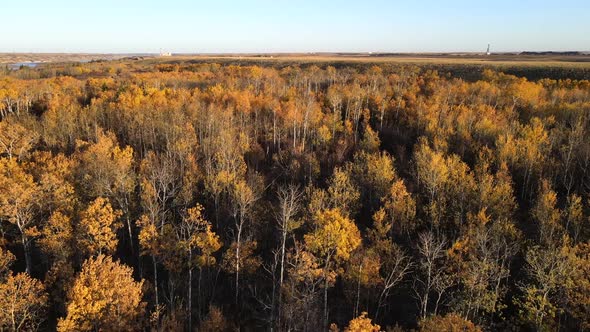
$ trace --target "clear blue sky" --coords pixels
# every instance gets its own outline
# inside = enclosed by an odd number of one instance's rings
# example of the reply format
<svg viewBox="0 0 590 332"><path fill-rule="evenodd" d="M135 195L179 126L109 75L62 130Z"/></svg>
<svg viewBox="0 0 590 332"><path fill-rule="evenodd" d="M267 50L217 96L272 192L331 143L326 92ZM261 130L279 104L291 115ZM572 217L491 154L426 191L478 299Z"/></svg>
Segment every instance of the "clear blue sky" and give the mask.
<svg viewBox="0 0 590 332"><path fill-rule="evenodd" d="M481 0L405 0L367 0L361 1L337 0L253 0L249 1L147 0L0 0L0 52L107 52L111 53L158 52L160 48L174 52L276 52L349 51L423 52L434 51L483 51L490 42L494 51L549 50L590 50L590 0Z"/></svg>

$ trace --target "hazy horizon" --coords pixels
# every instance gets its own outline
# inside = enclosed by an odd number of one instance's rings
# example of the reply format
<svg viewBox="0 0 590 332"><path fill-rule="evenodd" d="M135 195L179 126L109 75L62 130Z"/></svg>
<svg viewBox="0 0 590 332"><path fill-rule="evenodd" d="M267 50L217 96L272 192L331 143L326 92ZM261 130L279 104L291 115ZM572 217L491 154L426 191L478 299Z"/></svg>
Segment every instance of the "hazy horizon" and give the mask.
<svg viewBox="0 0 590 332"><path fill-rule="evenodd" d="M362 1L301 1L295 2L260 0L244 3L237 1L207 2L203 1L173 0L163 3L133 0L120 3L114 0L106 0L99 3L82 3L66 0L51 1L31 0L25 3L12 2L4 6L9 14L0 23L2 31L10 31L0 36L0 52L9 53L157 53L162 50L174 53L204 54L235 53L303 53L356 52L395 53L484 52L489 42L493 52L549 51L590 51L590 4L583 1L522 1L515 3L505 0L483 3L459 0L442 3L432 0L408 3L378 0Z"/></svg>

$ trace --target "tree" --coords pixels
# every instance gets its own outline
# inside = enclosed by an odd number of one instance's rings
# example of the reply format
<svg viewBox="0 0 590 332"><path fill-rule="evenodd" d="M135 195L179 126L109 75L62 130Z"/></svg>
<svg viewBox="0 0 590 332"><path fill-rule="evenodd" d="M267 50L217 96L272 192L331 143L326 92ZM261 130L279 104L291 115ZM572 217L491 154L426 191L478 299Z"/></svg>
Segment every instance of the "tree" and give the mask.
<svg viewBox="0 0 590 332"><path fill-rule="evenodd" d="M348 218L342 215L339 209L331 209L317 212L314 218L315 231L305 235L305 242L308 249L309 250L323 259L324 277L324 321L327 326L328 319L328 298L327 294L329 286L327 276L331 270L336 268L331 263L339 264L348 260L351 254L361 243L360 232L354 223Z"/></svg>
<svg viewBox="0 0 590 332"><path fill-rule="evenodd" d="M355 155L352 169L353 173L353 177L362 189L363 197L363 201L368 203L368 207L372 209L386 196L393 183L397 180L397 175L394 166L394 158L387 153L372 153L360 152Z"/></svg>
<svg viewBox="0 0 590 332"><path fill-rule="evenodd" d="M31 175L27 173L15 159L0 158L0 220L8 221L9 224L16 226L20 237L20 241L24 249L27 273L31 273L32 264L31 259L31 246L33 239L39 235L39 231L36 226L35 221L35 215L39 190L38 186Z"/></svg>
<svg viewBox="0 0 590 332"><path fill-rule="evenodd" d="M58 331L96 331L100 330L111 331L134 330L140 328L140 321L144 312L145 304L142 300L142 291L143 281L136 282L132 276L132 269L115 261L109 256L100 254L94 258L91 258L85 261L68 296L67 316L58 320Z"/></svg>
<svg viewBox="0 0 590 332"><path fill-rule="evenodd" d="M518 241L520 234L512 222L505 220L492 220L483 208L478 214L468 214L468 224L462 234L448 251L449 260L459 282L459 291L454 295L456 308L461 315L480 324L484 318L490 318L502 308L502 281L507 279L510 274L510 266L512 259L518 250Z"/></svg>
<svg viewBox="0 0 590 332"><path fill-rule="evenodd" d="M79 176L84 192L89 198L94 199L100 197L109 198L116 206L122 210L122 214L125 218L129 240L129 244L133 254L133 237L130 213L131 203L131 197L136 185L136 175L133 169L133 149L128 146L120 149L116 137L111 133L104 134L101 130L97 135L97 139L96 143L79 146L80 151L79 156L80 163Z"/></svg>
<svg viewBox="0 0 590 332"><path fill-rule="evenodd" d="M209 306L209 312L206 318L204 319L199 328L198 331L205 332L220 332L229 331L233 330L230 324L224 316L222 310L215 306Z"/></svg>
<svg viewBox="0 0 590 332"><path fill-rule="evenodd" d="M359 206L360 193L351 179L350 171L346 169L335 168L332 176L328 182L329 186L327 190L329 197L329 206L333 209L339 209L340 212L349 216L355 216Z"/></svg>
<svg viewBox="0 0 590 332"><path fill-rule="evenodd" d="M254 240L246 240L242 239L239 246L236 240L232 242L225 252L223 256L222 268L227 272L234 275L234 282L234 286L239 287L239 279L235 277L241 273L243 275L251 275L261 266L262 262L261 258L254 253L259 244ZM236 305L239 304L239 297L236 297L235 300ZM238 296L240 291L237 287L235 291Z"/></svg>
<svg viewBox="0 0 590 332"><path fill-rule="evenodd" d="M99 197L92 202L81 214L80 223L79 242L87 255L113 254L116 249L118 243L117 232L122 226L118 221L122 213L118 210L113 209L108 199Z"/></svg>
<svg viewBox="0 0 590 332"><path fill-rule="evenodd" d="M422 319L426 318L430 310L432 297L432 292L436 293L433 312L436 316L443 295L453 284L452 276L445 272L446 249L445 251L446 241L442 238L438 237L432 232L419 234L418 247L419 257L418 266L420 273L416 277L413 288L419 302L420 314Z"/></svg>
<svg viewBox="0 0 590 332"><path fill-rule="evenodd" d="M417 226L415 222L416 212L416 202L407 190L403 180L398 180L392 184L387 195L382 198L384 216L389 222L389 229L393 232L409 235L415 228Z"/></svg>
<svg viewBox="0 0 590 332"><path fill-rule="evenodd" d="M470 321L465 319L454 313L451 313L443 317L435 315L422 320L419 324L420 329L418 331L422 332L482 332L481 328L475 325Z"/></svg>
<svg viewBox="0 0 590 332"><path fill-rule="evenodd" d="M429 147L427 143L423 140L414 154L414 159L416 166L416 173L418 181L424 189L430 204L428 208L429 215L432 222L435 226L439 224L441 220L441 211L445 210L444 200L439 198L445 196L441 193L445 191L445 186L449 179L449 175L450 171L447 164L446 159L443 154L433 150Z"/></svg>
<svg viewBox="0 0 590 332"><path fill-rule="evenodd" d="M74 266L76 249L74 226L71 219L66 215L59 211L55 211L48 219L42 231L42 235L38 242L39 246L50 262L50 268L45 277L45 284L51 297L52 303L56 305L59 313L65 311L65 304L67 292L73 282L75 274Z"/></svg>
<svg viewBox="0 0 590 332"><path fill-rule="evenodd" d="M578 242L579 239L583 236L584 226L584 219L583 206L581 197L575 194L573 194L568 197L567 202L568 202L566 210L564 211L565 215L565 229L568 230L571 237L574 243Z"/></svg>
<svg viewBox="0 0 590 332"><path fill-rule="evenodd" d="M328 284L334 284L336 277L336 271L328 271L328 275L321 265L321 260L312 253L303 249L303 243L296 242L287 254L287 277L283 288L284 296L283 307L281 311L283 318L281 321L285 330L296 329L308 330L321 324L322 317L320 317L321 305L318 296L326 282L325 278L328 278Z"/></svg>
<svg viewBox="0 0 590 332"><path fill-rule="evenodd" d="M50 152L43 152L35 151L32 156L32 161L28 166L33 177L38 182L40 191L38 200L43 202L40 207L40 215L44 217L52 214L57 211L67 215L72 216L79 203L78 193L75 186L74 170L77 164L76 160L68 157L61 153L54 155Z"/></svg>
<svg viewBox="0 0 590 332"><path fill-rule="evenodd" d="M277 194L279 202L278 210L276 213L277 226L279 231L280 241L280 261L279 284L279 291L278 306L280 311L282 301L282 290L284 278L287 236L302 224L294 220L295 215L298 213L301 207L301 198L302 194L297 186L291 185L291 186L279 188ZM279 312L277 317L281 317Z"/></svg>
<svg viewBox="0 0 590 332"><path fill-rule="evenodd" d="M231 192L233 205L233 217L235 221L235 240L232 244L235 251L233 255L235 260L233 272L235 275L235 302L238 303L239 299L239 282L241 262L242 248L242 238L248 219L248 214L250 211L252 206L259 198L258 194L253 186L249 184L244 180L239 180L234 185ZM254 249L257 244L253 241Z"/></svg>
<svg viewBox="0 0 590 332"><path fill-rule="evenodd" d="M14 331L28 331L37 330L39 326L46 318L46 311L48 298L43 283L37 280L32 278L26 273L20 273L14 276L9 276L5 282L0 283L0 329Z"/></svg>
<svg viewBox="0 0 590 332"><path fill-rule="evenodd" d="M565 282L567 299L567 310L572 316L578 320L580 329L586 329L590 328L590 243L581 243L574 247L570 256L573 273L568 274Z"/></svg>
<svg viewBox="0 0 590 332"><path fill-rule="evenodd" d="M524 198L530 191L530 187L536 174L537 176L541 170L549 154L550 142L548 133L545 127L545 123L540 119L535 117L530 120L530 123L523 126L516 124L517 130L517 138L509 133L498 137L497 143L499 156L500 160L506 162L517 170L522 179L522 197Z"/></svg>
<svg viewBox="0 0 590 332"><path fill-rule="evenodd" d="M568 257L568 251L567 244L563 246L542 247L536 246L531 248L527 251L525 256L527 273L530 278L530 282L520 287L523 293L522 298L515 301L520 306L520 313L524 321L532 324L538 331L554 329L555 322L553 320L557 314L559 309L559 294L565 291L565 282L569 276L573 271L572 262Z"/></svg>
<svg viewBox="0 0 590 332"><path fill-rule="evenodd" d="M10 266L15 262L16 258L11 252L0 247L0 282L4 282L5 279L11 274L10 271Z"/></svg>
<svg viewBox="0 0 590 332"><path fill-rule="evenodd" d="M546 180L542 180L536 203L535 204L531 211L533 217L538 224L539 234L539 243L546 245L552 245L561 238L563 227L561 224L561 218L562 212L556 207L557 201L557 195L552 189L549 182Z"/></svg>
<svg viewBox="0 0 590 332"><path fill-rule="evenodd" d="M141 191L140 196L143 213L135 223L140 229L138 237L142 255L147 255L151 256L154 278L153 282L155 302L157 308L159 305L159 291L158 264L166 256L165 249L165 244L175 240L168 235L173 235L173 230L168 218L171 213L170 207L174 198L180 190L180 182L178 178L179 175L174 171L174 163L171 159L153 152L149 151L142 161L140 169L141 176L140 185Z"/></svg>
<svg viewBox="0 0 590 332"><path fill-rule="evenodd" d="M33 148L36 141L38 140L39 136L36 132L29 130L14 121L4 120L0 122L0 156L4 154L10 159L14 157L20 160Z"/></svg>
<svg viewBox="0 0 590 332"><path fill-rule="evenodd" d="M187 255L188 275L189 275L188 282L187 308L188 314L188 323L189 331L192 330L192 304L193 300L192 293L192 272L196 265L200 268L215 264L215 258L213 254L220 249L222 245L218 237L211 229L211 224L202 216L203 207L198 204L196 206L187 210L177 231L180 246ZM200 279L199 277L198 294L200 299Z"/></svg>
<svg viewBox="0 0 590 332"><path fill-rule="evenodd" d="M381 281L380 271L381 265L381 259L377 253L371 249L359 247L353 253L348 261L340 272L345 285L345 293L351 293L350 297L354 299L354 306L353 315L356 316L360 314L360 306L365 304L360 301L367 302L374 299L371 291L380 285ZM365 307L369 307L368 302Z"/></svg>
<svg viewBox="0 0 590 332"><path fill-rule="evenodd" d="M42 231L42 236L39 241L39 245L43 251L52 259L56 261L66 261L70 260L73 254L74 229L71 219L66 215L59 211L56 211L51 215Z"/></svg>
<svg viewBox="0 0 590 332"><path fill-rule="evenodd" d="M410 258L392 239L390 235L393 222L385 218L385 213L382 208L373 215L373 228L369 230L368 238L370 242L370 251L376 254L379 259L375 259L369 255L368 259L379 262L379 266L378 271L380 280L371 280L374 282L379 282L382 287L378 297L375 318L377 320L381 310L386 304L391 292L404 278L410 271L413 264Z"/></svg>
<svg viewBox="0 0 590 332"><path fill-rule="evenodd" d="M348 326L343 330L346 332L379 332L381 327L376 324L372 324L372 320L367 316L367 312L363 312L361 315L355 318L350 321Z"/></svg>

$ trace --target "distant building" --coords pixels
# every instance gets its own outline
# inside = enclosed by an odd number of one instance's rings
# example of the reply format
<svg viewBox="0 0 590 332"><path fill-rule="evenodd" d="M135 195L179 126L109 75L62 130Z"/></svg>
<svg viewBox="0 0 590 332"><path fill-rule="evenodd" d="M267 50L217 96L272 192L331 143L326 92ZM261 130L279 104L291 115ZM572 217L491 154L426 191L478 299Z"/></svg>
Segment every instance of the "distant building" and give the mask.
<svg viewBox="0 0 590 332"><path fill-rule="evenodd" d="M167 57L172 56L172 53L170 52L166 52L160 51L160 56L163 57Z"/></svg>
<svg viewBox="0 0 590 332"><path fill-rule="evenodd" d="M490 44L488 44L487 51L486 50L486 55L491 55L490 48Z"/></svg>

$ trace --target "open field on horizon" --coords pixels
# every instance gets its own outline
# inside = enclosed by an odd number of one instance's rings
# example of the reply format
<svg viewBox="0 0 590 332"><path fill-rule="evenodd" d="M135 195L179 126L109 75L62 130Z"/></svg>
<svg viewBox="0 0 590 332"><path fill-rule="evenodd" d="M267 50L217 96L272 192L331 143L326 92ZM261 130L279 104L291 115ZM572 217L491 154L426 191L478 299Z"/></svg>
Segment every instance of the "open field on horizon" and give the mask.
<svg viewBox="0 0 590 332"><path fill-rule="evenodd" d="M67 62L86 62L96 60L115 60L138 55L132 54L109 54L107 53L103 54L81 53L0 53L0 64L15 63L37 62L44 63Z"/></svg>
<svg viewBox="0 0 590 332"><path fill-rule="evenodd" d="M140 54L136 53L120 54L60 53L0 53L0 63L39 62L82 62L96 60L118 60L130 57L138 57L160 61L185 60L251 61L294 62L334 62L397 63L420 64L480 64L499 66L506 65L559 66L590 67L590 54L572 55L521 55L509 53L503 53L493 54L489 56L476 53L421 53L379 54L357 53L326 53L304 54L289 53L247 54L175 54L169 57L161 57L154 54Z"/></svg>

